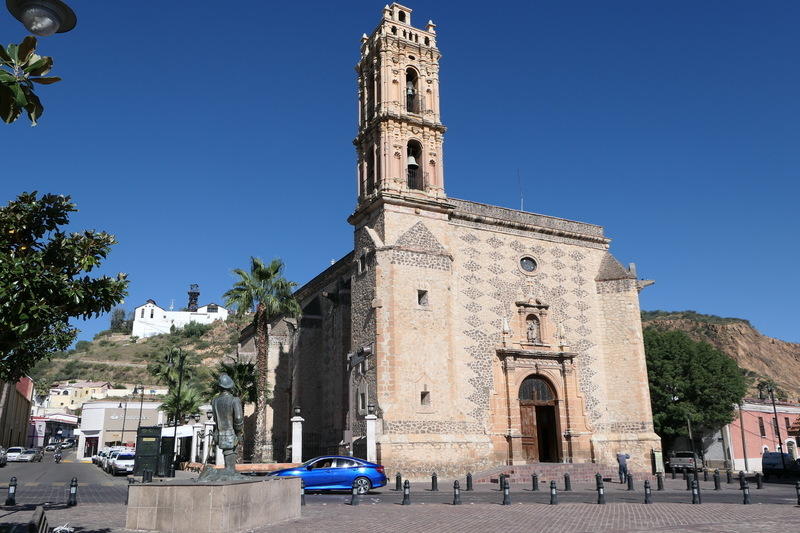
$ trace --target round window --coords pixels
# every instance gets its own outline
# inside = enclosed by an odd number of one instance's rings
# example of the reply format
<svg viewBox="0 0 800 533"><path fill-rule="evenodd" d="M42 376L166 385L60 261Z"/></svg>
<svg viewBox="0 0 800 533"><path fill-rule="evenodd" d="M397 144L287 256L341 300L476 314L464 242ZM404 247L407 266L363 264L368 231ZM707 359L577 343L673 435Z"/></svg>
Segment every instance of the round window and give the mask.
<svg viewBox="0 0 800 533"><path fill-rule="evenodd" d="M532 258L527 256L520 259L520 266L524 271L529 272L534 272L537 267L537 262Z"/></svg>

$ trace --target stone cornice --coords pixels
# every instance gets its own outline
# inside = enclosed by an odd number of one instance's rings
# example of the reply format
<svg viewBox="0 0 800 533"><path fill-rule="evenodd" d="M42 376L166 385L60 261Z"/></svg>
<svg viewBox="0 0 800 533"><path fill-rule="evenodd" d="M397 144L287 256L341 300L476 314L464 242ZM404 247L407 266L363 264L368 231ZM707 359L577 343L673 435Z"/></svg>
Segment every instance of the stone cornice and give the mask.
<svg viewBox="0 0 800 533"><path fill-rule="evenodd" d="M304 299L314 294L319 291L326 285L330 283L331 279L352 267L354 252L351 251L335 263L310 280L294 292L294 296L301 305Z"/></svg>
<svg viewBox="0 0 800 533"><path fill-rule="evenodd" d="M352 215L349 216L347 220L351 225L358 227L361 222L371 213L387 204L413 208L423 209L429 211L446 214L451 212L454 206L445 200L439 200L423 196L418 196L410 194L402 194L385 191L381 191L373 200L358 206Z"/></svg>
<svg viewBox="0 0 800 533"><path fill-rule="evenodd" d="M567 360L572 361L578 354L574 352L558 351L527 350L516 348L500 347L496 349L496 353L501 359L511 357L515 359L534 360L548 360L561 362Z"/></svg>

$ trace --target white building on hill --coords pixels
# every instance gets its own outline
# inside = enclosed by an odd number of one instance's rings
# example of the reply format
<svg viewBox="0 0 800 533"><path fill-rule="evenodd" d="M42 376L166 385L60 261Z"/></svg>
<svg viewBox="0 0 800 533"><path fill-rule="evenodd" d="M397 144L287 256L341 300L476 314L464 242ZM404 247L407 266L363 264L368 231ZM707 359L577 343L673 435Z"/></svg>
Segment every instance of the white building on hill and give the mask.
<svg viewBox="0 0 800 533"><path fill-rule="evenodd" d="M217 320L226 320L229 312L223 307L213 303L197 308L193 311L169 311L158 306L154 300L148 300L145 304L136 308L132 331L132 336L143 338L161 334L170 333L172 326L179 329L192 322L203 324L209 324Z"/></svg>

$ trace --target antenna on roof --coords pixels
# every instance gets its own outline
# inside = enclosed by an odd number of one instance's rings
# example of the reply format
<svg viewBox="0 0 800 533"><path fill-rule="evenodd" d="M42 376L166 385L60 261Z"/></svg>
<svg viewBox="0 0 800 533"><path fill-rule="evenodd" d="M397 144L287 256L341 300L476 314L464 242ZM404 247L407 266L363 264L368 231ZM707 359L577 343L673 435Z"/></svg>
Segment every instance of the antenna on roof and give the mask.
<svg viewBox="0 0 800 533"><path fill-rule="evenodd" d="M169 311L173 311L174 309L174 304L175 300L173 299L171 299L171 302L169 307Z"/></svg>
<svg viewBox="0 0 800 533"><path fill-rule="evenodd" d="M520 198L520 211L524 211L524 200L522 184L520 171L518 167L517 171L518 179L519 194Z"/></svg>

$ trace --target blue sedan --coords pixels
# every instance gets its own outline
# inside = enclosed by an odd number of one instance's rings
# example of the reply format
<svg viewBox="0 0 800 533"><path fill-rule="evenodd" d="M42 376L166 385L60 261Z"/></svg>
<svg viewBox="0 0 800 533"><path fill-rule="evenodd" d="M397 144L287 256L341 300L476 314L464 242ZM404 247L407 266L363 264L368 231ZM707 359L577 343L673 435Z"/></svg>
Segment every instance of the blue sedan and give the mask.
<svg viewBox="0 0 800 533"><path fill-rule="evenodd" d="M301 477L307 490L351 490L355 482L359 494L365 494L372 489L386 485L385 468L381 465L369 462L358 458L346 456L322 456L310 460L297 467L275 471L270 475Z"/></svg>

